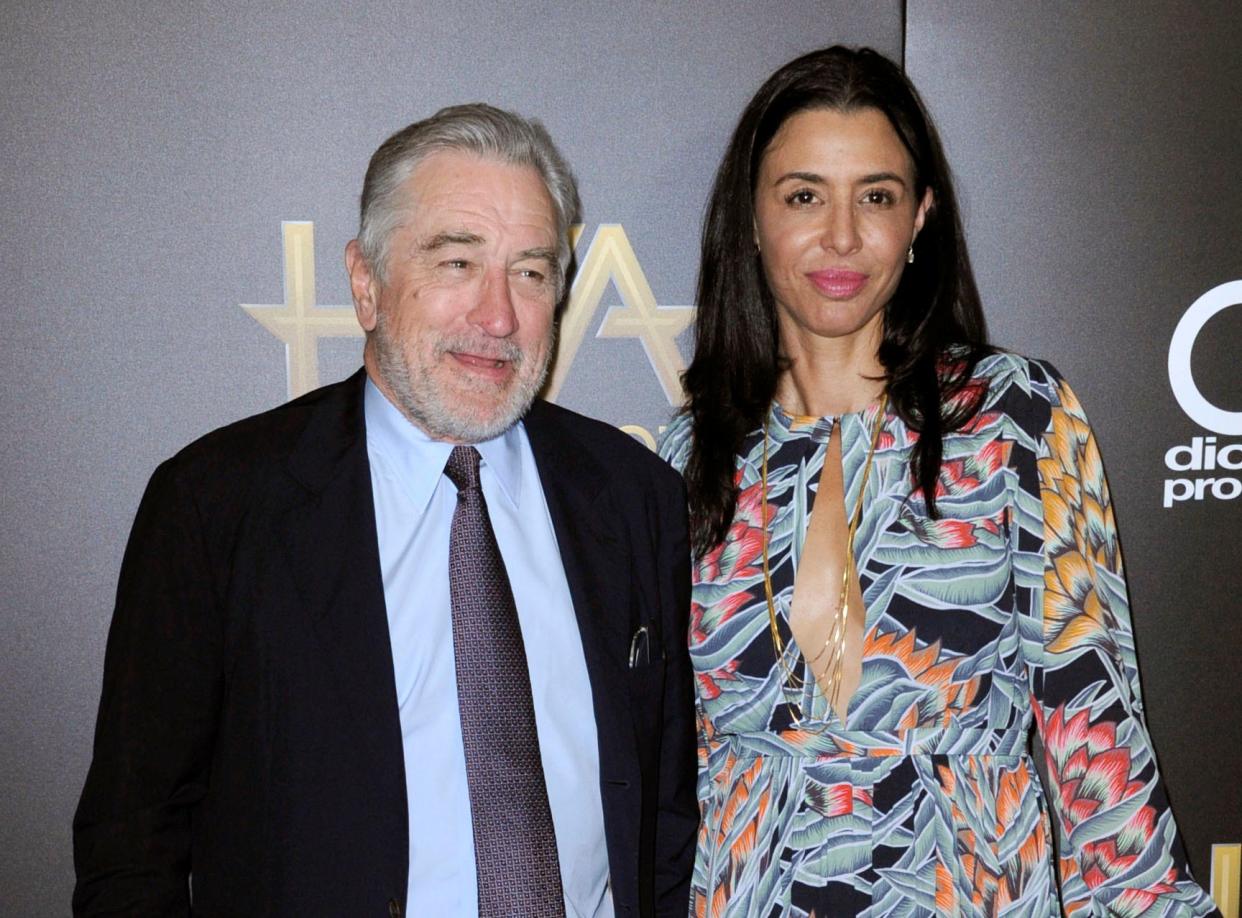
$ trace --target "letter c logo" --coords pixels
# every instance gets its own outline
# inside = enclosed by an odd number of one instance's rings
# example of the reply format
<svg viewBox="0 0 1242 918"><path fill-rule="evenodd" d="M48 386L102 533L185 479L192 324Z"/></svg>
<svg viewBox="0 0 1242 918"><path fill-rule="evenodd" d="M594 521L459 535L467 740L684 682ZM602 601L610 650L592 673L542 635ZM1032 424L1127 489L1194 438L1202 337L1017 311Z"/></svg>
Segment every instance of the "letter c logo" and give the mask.
<svg viewBox="0 0 1242 918"><path fill-rule="evenodd" d="M1203 294L1189 308L1179 322L1171 339L1168 356L1168 372L1172 390L1183 411L1201 427L1226 435L1242 435L1242 411L1234 412L1226 411L1213 405L1204 398L1193 380L1191 369L1191 355L1197 337L1202 328L1213 316L1231 306L1242 305L1242 280L1222 284Z"/></svg>

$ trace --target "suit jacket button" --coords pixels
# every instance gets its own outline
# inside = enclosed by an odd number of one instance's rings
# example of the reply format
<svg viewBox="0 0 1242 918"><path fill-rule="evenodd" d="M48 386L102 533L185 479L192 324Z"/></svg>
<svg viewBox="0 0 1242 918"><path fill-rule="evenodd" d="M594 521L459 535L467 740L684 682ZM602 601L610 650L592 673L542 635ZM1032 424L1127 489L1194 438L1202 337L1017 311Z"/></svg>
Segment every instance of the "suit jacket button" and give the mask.
<svg viewBox="0 0 1242 918"><path fill-rule="evenodd" d="M388 913L391 918L400 918L401 914L401 908L399 902L394 898L389 900L388 905Z"/></svg>

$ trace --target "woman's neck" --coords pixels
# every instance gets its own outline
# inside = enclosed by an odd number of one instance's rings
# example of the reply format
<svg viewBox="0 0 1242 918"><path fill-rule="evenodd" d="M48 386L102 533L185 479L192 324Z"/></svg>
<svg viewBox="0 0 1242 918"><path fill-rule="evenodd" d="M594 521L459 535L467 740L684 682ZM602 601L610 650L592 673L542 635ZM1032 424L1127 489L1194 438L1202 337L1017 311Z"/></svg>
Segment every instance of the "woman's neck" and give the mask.
<svg viewBox="0 0 1242 918"><path fill-rule="evenodd" d="M833 416L861 411L879 400L885 388L885 372L877 353L882 331L882 320L860 330L857 334L841 338L824 338L812 335L782 335L782 350L790 365L778 380L776 398L788 414L816 417Z"/></svg>

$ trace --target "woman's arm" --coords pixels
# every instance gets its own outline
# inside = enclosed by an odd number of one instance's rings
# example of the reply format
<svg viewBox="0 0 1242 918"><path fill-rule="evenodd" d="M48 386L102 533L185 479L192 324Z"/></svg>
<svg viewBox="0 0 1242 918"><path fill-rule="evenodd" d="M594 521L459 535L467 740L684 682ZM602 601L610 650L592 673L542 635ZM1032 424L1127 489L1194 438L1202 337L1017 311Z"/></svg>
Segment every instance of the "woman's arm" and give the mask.
<svg viewBox="0 0 1242 918"><path fill-rule="evenodd" d="M1110 496L1095 438L1073 391L1048 368L1051 417L1040 442L1038 465L1044 521L1044 581L1042 595L1042 641L1032 680L1034 710L1045 750L1052 802L1059 823L1061 891L1066 914L1087 908L1089 914L1198 916L1216 913L1211 899L1191 878L1144 720L1126 584Z"/></svg>

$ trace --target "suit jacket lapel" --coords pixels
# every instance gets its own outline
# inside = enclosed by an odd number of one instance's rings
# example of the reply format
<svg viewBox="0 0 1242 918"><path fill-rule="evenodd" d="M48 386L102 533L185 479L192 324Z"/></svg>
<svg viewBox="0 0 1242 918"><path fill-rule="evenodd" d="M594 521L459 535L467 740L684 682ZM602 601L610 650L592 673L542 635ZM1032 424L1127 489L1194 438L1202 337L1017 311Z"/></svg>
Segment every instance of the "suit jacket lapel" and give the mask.
<svg viewBox="0 0 1242 918"><path fill-rule="evenodd" d="M403 762L390 639L382 581L363 412L364 370L327 391L289 458L288 470L303 488L285 513L278 535L289 559L309 625L319 637L328 667L354 716L354 721L376 753Z"/></svg>
<svg viewBox="0 0 1242 918"><path fill-rule="evenodd" d="M555 532L579 628L593 696L593 705L601 752L601 779L605 785L637 786L639 777L633 726L626 689L627 657L634 613L629 602L630 552L625 536L615 528L610 483L606 471L577 446L572 433L543 401L536 401L524 420Z"/></svg>

